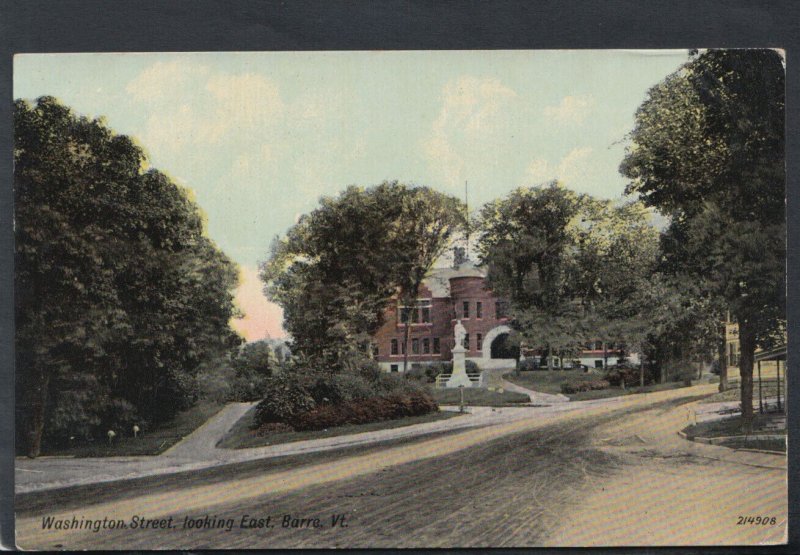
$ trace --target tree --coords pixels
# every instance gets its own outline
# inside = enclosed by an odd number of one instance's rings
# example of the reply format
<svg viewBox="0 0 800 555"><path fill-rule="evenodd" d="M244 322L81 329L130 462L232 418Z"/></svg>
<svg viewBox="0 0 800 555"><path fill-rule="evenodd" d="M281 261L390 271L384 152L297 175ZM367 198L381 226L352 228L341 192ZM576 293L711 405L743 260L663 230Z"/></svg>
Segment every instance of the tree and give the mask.
<svg viewBox="0 0 800 555"><path fill-rule="evenodd" d="M231 366L234 372L232 387L234 398L240 401L253 401L263 398L267 378L271 377L278 365L278 360L269 341L262 340L247 343L236 350L231 359Z"/></svg>
<svg viewBox="0 0 800 555"><path fill-rule="evenodd" d="M583 341L584 331L580 329L579 307L574 301L571 284L567 278L565 261L570 247L576 245L569 225L577 219L585 198L553 182L546 186L512 191L506 198L487 203L481 210L480 218L481 234L477 245L481 263L487 267L487 278L493 292L509 300L511 315L525 343L546 350L549 370L552 353L573 350Z"/></svg>
<svg viewBox="0 0 800 555"><path fill-rule="evenodd" d="M752 421L753 354L758 343L771 334L785 317L785 243L784 102L785 74L781 54L771 50L713 50L693 55L685 65L648 92L648 97L636 113L636 126L631 135L631 143L619 171L631 180L626 192L639 194L643 201L671 217L672 253L675 274L684 274L701 285L709 299L722 301L739 324L742 409L746 429Z"/></svg>
<svg viewBox="0 0 800 555"><path fill-rule="evenodd" d="M400 216L393 222L388 238L395 262L394 282L396 286L401 307L407 313L404 337L404 362L403 371L407 372L411 320L408 316L408 310L415 307L423 281L438 260L449 246L454 235L468 223L464 208L458 200L424 187L407 190L403 196Z"/></svg>
<svg viewBox="0 0 800 555"><path fill-rule="evenodd" d="M641 204L633 203L619 205L572 192L555 181L545 186L514 190L508 197L486 204L481 213L482 232L478 245L481 260L488 268L488 278L493 290L510 301L514 323L526 344L543 350L551 369L550 354L563 355L579 353L587 342L597 340L634 343L634 329L646 330L646 321L641 319L644 310L633 306L637 290L653 271L657 250L657 231L649 224L649 215Z"/></svg>
<svg viewBox="0 0 800 555"><path fill-rule="evenodd" d="M101 121L76 117L68 108L45 96L34 106L19 100L14 106L15 268L18 445L32 456L38 455L44 437L54 441L84 436L134 422L144 424L165 418L191 400L192 372L207 352L227 349L238 340L227 324L234 313L231 290L236 284L236 271L230 261L205 237L197 207L180 188L156 171L142 172L143 154L128 137L113 134Z"/></svg>
<svg viewBox="0 0 800 555"><path fill-rule="evenodd" d="M319 208L303 216L284 238L274 241L269 259L260 267L266 295L284 308L284 326L291 336L293 353L330 369L339 371L356 354L366 351L373 334L380 326L389 302L399 297L401 305L416 298L420 283L455 233L462 219L459 201L423 187L411 187L395 182L386 182L370 188L349 187L336 198L324 197Z"/></svg>

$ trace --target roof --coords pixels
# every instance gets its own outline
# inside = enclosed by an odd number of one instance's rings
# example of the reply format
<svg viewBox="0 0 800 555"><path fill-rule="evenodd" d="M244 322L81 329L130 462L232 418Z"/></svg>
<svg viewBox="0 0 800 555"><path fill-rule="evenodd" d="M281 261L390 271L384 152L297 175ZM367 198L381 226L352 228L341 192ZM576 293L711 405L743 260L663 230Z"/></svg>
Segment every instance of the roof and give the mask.
<svg viewBox="0 0 800 555"><path fill-rule="evenodd" d="M786 360L787 352L787 348L786 344L783 344L770 349L755 353L754 358L755 362L761 361L774 360Z"/></svg>
<svg viewBox="0 0 800 555"><path fill-rule="evenodd" d="M465 277L473 277L486 278L486 272L471 261L466 261L457 268L448 267L446 268L434 268L424 282L424 285L430 289L433 297L441 298L450 296L450 279Z"/></svg>

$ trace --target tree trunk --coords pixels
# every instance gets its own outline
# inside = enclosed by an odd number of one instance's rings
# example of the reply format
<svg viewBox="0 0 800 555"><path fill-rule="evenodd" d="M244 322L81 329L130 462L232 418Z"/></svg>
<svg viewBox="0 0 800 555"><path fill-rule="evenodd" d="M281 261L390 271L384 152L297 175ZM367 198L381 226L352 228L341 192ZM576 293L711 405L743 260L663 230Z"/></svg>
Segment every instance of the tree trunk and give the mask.
<svg viewBox="0 0 800 555"><path fill-rule="evenodd" d="M31 408L27 450L28 458L35 458L39 456L41 449L42 438L45 420L45 416L49 383L49 375L40 369L38 373L38 377L31 393Z"/></svg>
<svg viewBox="0 0 800 555"><path fill-rule="evenodd" d="M604 365L604 369L607 369L608 365L607 363L608 361L608 356L606 343L605 340L602 344L603 350Z"/></svg>
<svg viewBox="0 0 800 555"><path fill-rule="evenodd" d="M640 364L639 362L640 370L640 387L643 388L645 384L644 373L644 359L642 354L640 357Z"/></svg>
<svg viewBox="0 0 800 555"><path fill-rule="evenodd" d="M726 339L726 326L723 322L721 338L718 343L717 352L719 367L719 376L720 380L719 385L719 391L722 392L728 389L727 357L726 346L727 348Z"/></svg>
<svg viewBox="0 0 800 555"><path fill-rule="evenodd" d="M740 356L739 367L740 371L741 403L744 433L750 433L752 430L753 416L753 373L755 345L755 332L746 320L742 319L739 322L739 334Z"/></svg>

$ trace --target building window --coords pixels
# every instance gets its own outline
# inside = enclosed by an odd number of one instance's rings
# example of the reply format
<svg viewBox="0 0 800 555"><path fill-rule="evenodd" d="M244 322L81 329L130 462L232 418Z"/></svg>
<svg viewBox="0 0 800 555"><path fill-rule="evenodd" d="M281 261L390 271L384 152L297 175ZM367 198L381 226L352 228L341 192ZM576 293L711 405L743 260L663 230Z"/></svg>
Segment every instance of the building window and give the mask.
<svg viewBox="0 0 800 555"><path fill-rule="evenodd" d="M478 301L477 303L476 301L476 318L481 320L482 316L482 302Z"/></svg>
<svg viewBox="0 0 800 555"><path fill-rule="evenodd" d="M418 338L414 338L413 340L412 338L412 354L416 355L420 353L420 347L419 340Z"/></svg>
<svg viewBox="0 0 800 555"><path fill-rule="evenodd" d="M477 335L476 333L476 344L477 342L476 349L478 351L482 351L482 334L478 333ZM478 303L479 307L480 303Z"/></svg>
<svg viewBox="0 0 800 555"><path fill-rule="evenodd" d="M395 364L392 364L390 367L391 372L398 372L399 370L399 365Z"/></svg>
<svg viewBox="0 0 800 555"><path fill-rule="evenodd" d="M390 350L391 355L398 355L398 340L396 339L392 339L391 342L391 352Z"/></svg>
<svg viewBox="0 0 800 555"><path fill-rule="evenodd" d="M423 350L423 354L429 354L430 352L430 339L428 338L423 338L423 345L422 343Z"/></svg>
<svg viewBox="0 0 800 555"><path fill-rule="evenodd" d="M594 367L597 368L603 368L603 360L595 360L594 363Z"/></svg>
<svg viewBox="0 0 800 555"><path fill-rule="evenodd" d="M430 309L431 308L426 306L421 308L421 321L424 323L431 323Z"/></svg>
<svg viewBox="0 0 800 555"><path fill-rule="evenodd" d="M467 320L470 316L470 310L469 301L463 301L462 312L462 317Z"/></svg>
<svg viewBox="0 0 800 555"><path fill-rule="evenodd" d="M400 324L409 324L430 323L431 319L431 302L430 298L425 300L418 300L413 307L411 306L398 306L398 320Z"/></svg>
<svg viewBox="0 0 800 555"><path fill-rule="evenodd" d="M469 350L470 346L470 337L469 333L467 333L464 335L464 339L463 346L465 349Z"/></svg>
<svg viewBox="0 0 800 555"><path fill-rule="evenodd" d="M438 337L434 337L433 340L433 353L436 354L440 354L441 350L440 345L440 338Z"/></svg>

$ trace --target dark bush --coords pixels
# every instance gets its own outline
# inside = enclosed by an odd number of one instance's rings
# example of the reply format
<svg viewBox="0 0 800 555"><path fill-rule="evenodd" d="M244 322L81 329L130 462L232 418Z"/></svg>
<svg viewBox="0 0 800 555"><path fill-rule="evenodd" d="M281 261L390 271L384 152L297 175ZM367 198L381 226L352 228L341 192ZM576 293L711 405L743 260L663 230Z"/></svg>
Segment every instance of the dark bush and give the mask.
<svg viewBox="0 0 800 555"><path fill-rule="evenodd" d="M565 394L571 394L594 390L600 390L608 388L611 384L605 380L588 380L590 381L573 382L573 383L567 382L561 383L561 392Z"/></svg>
<svg viewBox="0 0 800 555"><path fill-rule="evenodd" d="M629 364L621 364L609 367L605 373L604 377L612 386L619 387L623 384L627 387L637 386L641 384L640 367ZM645 385L653 383L652 373L645 367L644 376L644 381Z"/></svg>
<svg viewBox="0 0 800 555"><path fill-rule="evenodd" d="M302 375L283 373L266 379L266 391L264 399L257 405L255 413L255 421L257 426L276 422L291 423L299 414L309 411L317 405L311 393L313 381Z"/></svg>
<svg viewBox="0 0 800 555"><path fill-rule="evenodd" d="M420 392L412 392L337 403L327 403L318 405L314 408L297 416L293 423L293 427L298 431L326 429L343 425L363 424L377 421L422 415L437 411L438 407L428 395Z"/></svg>
<svg viewBox="0 0 800 555"><path fill-rule="evenodd" d="M266 378L264 399L257 405L255 413L255 428L262 429L266 424L281 423L298 429L309 429L310 424L298 424L304 418L318 419L322 422L333 421L342 423L380 420L394 417L374 408L384 406L373 399L387 399L393 410L402 416L422 410L422 414L438 408L427 392L426 385L381 371L379 366L372 361L362 361L353 365L351 371L335 373L323 372L290 364L282 373ZM410 402L414 410L397 409ZM341 422L342 414L352 415ZM316 408L321 416L308 416L309 412L317 415Z"/></svg>
<svg viewBox="0 0 800 555"><path fill-rule="evenodd" d="M540 368L537 360L533 358L527 358L518 362L518 370L522 371L526 371L539 370Z"/></svg>

